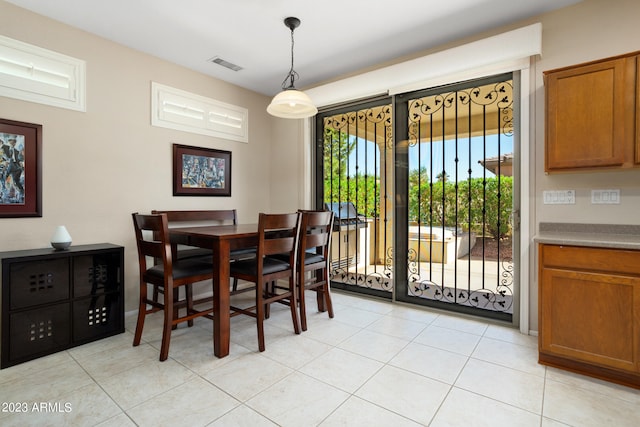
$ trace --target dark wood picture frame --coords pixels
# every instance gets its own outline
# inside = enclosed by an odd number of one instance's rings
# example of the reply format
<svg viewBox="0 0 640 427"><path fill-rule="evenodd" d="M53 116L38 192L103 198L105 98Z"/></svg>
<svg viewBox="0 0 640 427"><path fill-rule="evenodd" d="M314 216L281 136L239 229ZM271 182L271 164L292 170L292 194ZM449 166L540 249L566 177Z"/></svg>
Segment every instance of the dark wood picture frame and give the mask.
<svg viewBox="0 0 640 427"><path fill-rule="evenodd" d="M231 196L231 152L220 150L173 144L173 196Z"/></svg>
<svg viewBox="0 0 640 427"><path fill-rule="evenodd" d="M0 120L0 217L42 217L42 125L3 119Z"/></svg>

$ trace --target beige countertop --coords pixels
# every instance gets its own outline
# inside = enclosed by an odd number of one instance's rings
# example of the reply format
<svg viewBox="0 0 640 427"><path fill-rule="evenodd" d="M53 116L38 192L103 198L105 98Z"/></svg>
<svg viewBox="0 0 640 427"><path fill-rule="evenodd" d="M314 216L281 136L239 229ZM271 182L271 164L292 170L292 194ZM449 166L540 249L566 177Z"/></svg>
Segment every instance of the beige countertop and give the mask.
<svg viewBox="0 0 640 427"><path fill-rule="evenodd" d="M553 244L573 246L579 246L600 247L622 249L633 249L640 250L640 225L579 224L567 223L540 223L539 229L538 233L534 236L534 241L538 243Z"/></svg>

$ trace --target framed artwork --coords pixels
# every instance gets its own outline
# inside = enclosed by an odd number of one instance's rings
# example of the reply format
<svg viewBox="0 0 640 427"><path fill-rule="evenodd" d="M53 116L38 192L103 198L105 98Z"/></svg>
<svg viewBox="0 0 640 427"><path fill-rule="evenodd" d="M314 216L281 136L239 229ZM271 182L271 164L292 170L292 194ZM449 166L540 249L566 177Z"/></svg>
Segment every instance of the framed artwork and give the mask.
<svg viewBox="0 0 640 427"><path fill-rule="evenodd" d="M219 150L173 144L173 196L231 196L231 152Z"/></svg>
<svg viewBox="0 0 640 427"><path fill-rule="evenodd" d="M42 217L42 125L27 123L10 120L0 119L0 217Z"/></svg>

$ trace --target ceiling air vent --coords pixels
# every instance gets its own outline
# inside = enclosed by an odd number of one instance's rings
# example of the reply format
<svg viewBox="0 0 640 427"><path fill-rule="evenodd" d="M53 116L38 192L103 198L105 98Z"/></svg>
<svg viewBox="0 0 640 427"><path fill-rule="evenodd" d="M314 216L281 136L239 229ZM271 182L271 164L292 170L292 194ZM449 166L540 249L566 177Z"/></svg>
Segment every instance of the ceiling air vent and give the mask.
<svg viewBox="0 0 640 427"><path fill-rule="evenodd" d="M234 71L239 71L243 69L243 67L241 67L235 64L229 62L217 56L210 59L208 61L219 65Z"/></svg>

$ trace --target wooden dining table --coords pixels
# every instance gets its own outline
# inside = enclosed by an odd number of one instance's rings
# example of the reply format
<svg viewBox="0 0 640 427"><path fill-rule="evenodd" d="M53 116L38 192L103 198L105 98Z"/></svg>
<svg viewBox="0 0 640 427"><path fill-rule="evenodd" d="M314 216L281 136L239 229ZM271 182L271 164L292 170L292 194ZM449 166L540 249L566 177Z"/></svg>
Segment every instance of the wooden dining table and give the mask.
<svg viewBox="0 0 640 427"><path fill-rule="evenodd" d="M229 355L230 335L230 293L229 284L230 262L230 252L235 249L251 248L257 246L258 238L258 224L239 224L235 225L203 226L182 227L170 228L169 232L172 242L204 248L213 249L213 305L214 309L213 338L215 356L221 358Z"/></svg>

